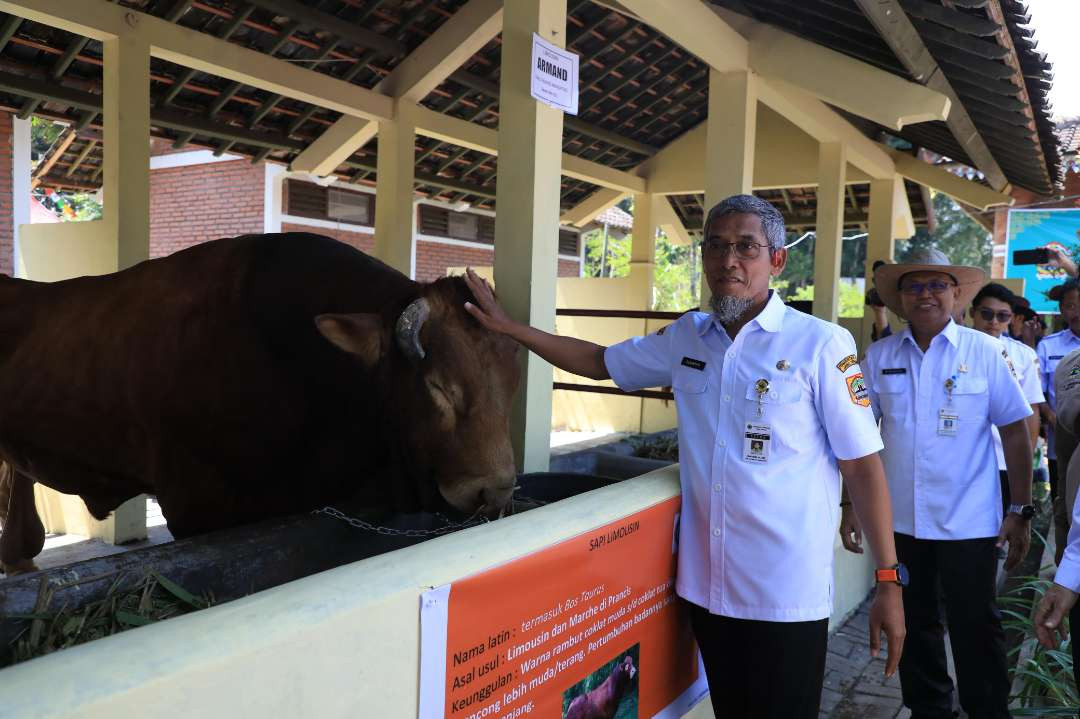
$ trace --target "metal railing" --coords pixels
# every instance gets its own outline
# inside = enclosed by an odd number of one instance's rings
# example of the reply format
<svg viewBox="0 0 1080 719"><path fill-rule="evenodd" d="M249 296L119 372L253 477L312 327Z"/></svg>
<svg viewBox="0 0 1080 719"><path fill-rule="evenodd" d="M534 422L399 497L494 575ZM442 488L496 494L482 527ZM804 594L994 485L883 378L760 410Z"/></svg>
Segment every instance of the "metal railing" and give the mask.
<svg viewBox="0 0 1080 719"><path fill-rule="evenodd" d="M631 310L562 309L556 309L556 316L631 319L659 319L676 320L686 312L639 311ZM629 392L613 387L577 383L553 382L553 389L557 389L572 391L665 400L674 400L674 394L666 389L658 390L642 390Z"/></svg>

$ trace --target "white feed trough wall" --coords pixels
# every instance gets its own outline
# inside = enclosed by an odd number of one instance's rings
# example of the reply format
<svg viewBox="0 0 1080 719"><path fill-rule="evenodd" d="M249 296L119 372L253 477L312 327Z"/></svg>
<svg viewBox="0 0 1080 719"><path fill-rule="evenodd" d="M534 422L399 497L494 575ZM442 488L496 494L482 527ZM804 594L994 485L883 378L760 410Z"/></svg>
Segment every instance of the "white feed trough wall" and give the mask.
<svg viewBox="0 0 1080 719"><path fill-rule="evenodd" d="M420 656L419 601L422 592L531 553L654 505L679 494L677 465L539 509L311 576L246 598L86 644L0 671L0 717L55 719L63 717L137 717L147 719L162 717L317 717L321 719L371 717L408 719L417 716ZM867 560L838 554L838 574L846 584L837 588L837 617L848 612L864 597L868 583L858 565ZM698 704L688 716L711 717L708 701Z"/></svg>

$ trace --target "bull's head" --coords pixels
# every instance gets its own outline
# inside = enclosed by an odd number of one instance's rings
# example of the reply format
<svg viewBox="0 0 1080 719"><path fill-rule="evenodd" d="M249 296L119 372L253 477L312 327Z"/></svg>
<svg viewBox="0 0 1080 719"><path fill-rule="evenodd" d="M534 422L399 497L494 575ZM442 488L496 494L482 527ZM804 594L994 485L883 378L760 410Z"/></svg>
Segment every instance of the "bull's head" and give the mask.
<svg viewBox="0 0 1080 719"><path fill-rule="evenodd" d="M421 295L394 315L321 315L315 319L319 331L335 345L357 357L375 375L381 400L395 409L385 413L388 422L400 417L400 425L394 428L414 475L430 485L420 490L422 498L434 487L448 504L468 514L479 510L496 517L509 502L517 479L509 431L510 406L519 381L516 343L483 328L463 310L464 301L473 299L460 278L445 278L422 288Z"/></svg>

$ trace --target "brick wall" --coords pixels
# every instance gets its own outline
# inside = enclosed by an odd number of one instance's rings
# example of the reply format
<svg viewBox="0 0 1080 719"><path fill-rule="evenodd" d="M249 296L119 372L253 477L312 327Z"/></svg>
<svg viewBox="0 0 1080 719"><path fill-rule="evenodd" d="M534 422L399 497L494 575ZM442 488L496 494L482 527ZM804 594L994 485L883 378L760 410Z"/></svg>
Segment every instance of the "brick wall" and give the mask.
<svg viewBox="0 0 1080 719"><path fill-rule="evenodd" d="M0 111L0 274L13 275L14 256L13 169L13 139L12 114Z"/></svg>
<svg viewBox="0 0 1080 719"><path fill-rule="evenodd" d="M231 161L156 170L150 172L150 258L160 257L208 240L264 231L264 168L262 164L253 165L247 160Z"/></svg>
<svg viewBox="0 0 1080 719"><path fill-rule="evenodd" d="M475 248L418 240L416 250L416 280L423 282L431 281L446 275L447 268L451 267L474 266L491 266L494 261L494 250Z"/></svg>
<svg viewBox="0 0 1080 719"><path fill-rule="evenodd" d="M558 277L580 277L580 262L576 260L565 260L560 258L558 261Z"/></svg>
<svg viewBox="0 0 1080 719"><path fill-rule="evenodd" d="M374 235L367 233L355 232L346 230L307 226L282 222L282 232L304 232L328 236L350 245L366 253L372 254L374 249Z"/></svg>

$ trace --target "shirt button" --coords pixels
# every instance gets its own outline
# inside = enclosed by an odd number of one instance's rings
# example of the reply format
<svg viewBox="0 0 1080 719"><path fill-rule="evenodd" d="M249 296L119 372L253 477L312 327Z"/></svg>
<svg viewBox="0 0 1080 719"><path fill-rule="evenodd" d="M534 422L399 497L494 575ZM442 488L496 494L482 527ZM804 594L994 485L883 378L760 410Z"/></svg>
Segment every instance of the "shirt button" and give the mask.
<svg viewBox="0 0 1080 719"><path fill-rule="evenodd" d="M715 483L713 487L715 491L719 492L720 490L721 492L721 484L719 483Z"/></svg>
<svg viewBox="0 0 1080 719"><path fill-rule="evenodd" d="M720 440L718 444L719 444L720 447L726 447L726 441L722 440Z"/></svg>
<svg viewBox="0 0 1080 719"><path fill-rule="evenodd" d="M721 530L718 528L714 528L713 531L713 535L717 537L721 536Z"/></svg>
<svg viewBox="0 0 1080 719"><path fill-rule="evenodd" d="M725 394L722 399L726 402L730 402L731 401L731 397L729 394Z"/></svg>

